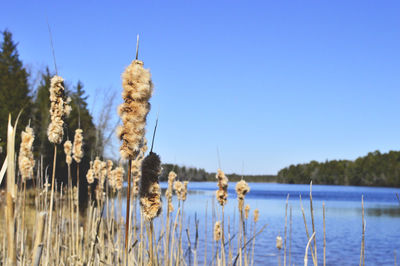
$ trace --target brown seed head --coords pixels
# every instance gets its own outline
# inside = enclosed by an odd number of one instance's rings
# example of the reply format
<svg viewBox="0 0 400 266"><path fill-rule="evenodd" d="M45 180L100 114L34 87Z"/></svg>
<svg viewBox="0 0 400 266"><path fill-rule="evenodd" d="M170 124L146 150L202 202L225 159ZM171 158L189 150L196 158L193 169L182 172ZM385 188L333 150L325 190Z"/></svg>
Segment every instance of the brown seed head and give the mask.
<svg viewBox="0 0 400 266"><path fill-rule="evenodd" d="M218 181L218 185L219 189L216 192L216 196L217 200L221 206L224 206L226 204L228 196L227 190L228 186L228 180L224 173L221 169L218 169L216 177Z"/></svg>
<svg viewBox="0 0 400 266"><path fill-rule="evenodd" d="M117 134L122 142L120 149L121 156L126 159L134 159L140 151L145 131L146 119L148 113L150 109L150 105L149 100L152 94L153 86L149 70L143 68L143 62L135 59L125 70L122 76L122 82L123 90L122 97L124 101L118 108L118 112L124 125L117 129Z"/></svg>
<svg viewBox="0 0 400 266"><path fill-rule="evenodd" d="M221 222L219 221L217 221L214 226L214 240L216 241L220 241L222 237Z"/></svg>
<svg viewBox="0 0 400 266"><path fill-rule="evenodd" d="M245 209L245 219L247 220L249 215L250 207L248 204L246 205L244 211Z"/></svg>
<svg viewBox="0 0 400 266"><path fill-rule="evenodd" d="M276 241L276 245L277 249L280 249L278 250L282 249L283 244L282 241L282 237L281 236L277 236Z"/></svg>
<svg viewBox="0 0 400 266"><path fill-rule="evenodd" d="M27 126L23 132L22 130L21 137L21 141L20 150L18 158L19 169L23 180L29 179L33 177L33 169L35 164L32 149L33 144L34 140L34 133L32 128L28 126Z"/></svg>
<svg viewBox="0 0 400 266"><path fill-rule="evenodd" d="M56 144L60 144L63 138L63 127L64 123L63 119L68 116L71 110L68 99L66 99L63 84L63 79L56 75L51 79L50 94L50 115L51 121L48 127L47 134L50 142Z"/></svg>
<svg viewBox="0 0 400 266"><path fill-rule="evenodd" d="M66 155L66 162L69 166L72 162L72 158L71 156L72 148L72 144L70 140L66 140L68 141L65 141L64 146L64 151Z"/></svg>
<svg viewBox="0 0 400 266"><path fill-rule="evenodd" d="M140 193L140 201L143 213L146 220L151 221L161 213L161 191L160 187L158 183L158 178L161 172L161 162L160 158L156 153L150 152L150 154L143 159L142 166L142 172L139 195Z"/></svg>
<svg viewBox="0 0 400 266"><path fill-rule="evenodd" d="M83 150L83 135L82 137L83 130L81 129L76 129L75 131L73 147L73 156L74 160L78 163L80 163L84 155Z"/></svg>
<svg viewBox="0 0 400 266"><path fill-rule="evenodd" d="M256 223L258 221L259 217L259 211L260 210L256 209L254 211L254 222Z"/></svg>
<svg viewBox="0 0 400 266"><path fill-rule="evenodd" d="M93 163L91 160L90 165L90 167L86 175L86 177L88 184L92 184L94 181L94 174L93 167Z"/></svg>

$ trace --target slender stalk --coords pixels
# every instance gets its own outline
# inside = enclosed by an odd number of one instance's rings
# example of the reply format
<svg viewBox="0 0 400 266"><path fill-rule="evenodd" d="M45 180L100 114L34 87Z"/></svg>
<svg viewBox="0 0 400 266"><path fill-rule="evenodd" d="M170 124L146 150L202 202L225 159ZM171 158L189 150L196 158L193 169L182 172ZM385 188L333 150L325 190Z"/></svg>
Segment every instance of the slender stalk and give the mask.
<svg viewBox="0 0 400 266"><path fill-rule="evenodd" d="M312 240L315 236L316 232L312 232L314 233L312 234L311 238L309 238L305 251L304 262L304 266L307 266L308 264L308 250Z"/></svg>
<svg viewBox="0 0 400 266"><path fill-rule="evenodd" d="M26 180L23 180L23 199L22 214L21 231L21 238L20 257L22 260L24 253L24 233L25 227L24 229L25 219L25 210L26 192Z"/></svg>
<svg viewBox="0 0 400 266"><path fill-rule="evenodd" d="M288 193L286 201L285 216L285 221L284 238L284 266L286 266L286 261L287 245L286 241L287 239L287 213L288 205L289 195Z"/></svg>
<svg viewBox="0 0 400 266"><path fill-rule="evenodd" d="M313 233L317 232L315 231L314 214L313 208L312 195L312 180L310 183L310 210L311 214L312 224ZM317 253L316 237L314 235L314 253L316 265L318 264Z"/></svg>
<svg viewBox="0 0 400 266"><path fill-rule="evenodd" d="M306 232L307 238L308 239L310 238L307 225L305 214L304 208L303 207L301 195L300 196L300 204L303 218ZM313 250L312 245L311 243L310 245L310 249L312 256L314 265L316 265L316 263Z"/></svg>
<svg viewBox="0 0 400 266"><path fill-rule="evenodd" d="M50 243L52 224L52 217L53 205L54 193L55 173L56 163L57 147L58 146L54 145L54 157L53 162L52 177L51 194L50 199L49 218L48 228L47 239L46 256L45 265L48 265L49 263L49 259L50 247L51 249Z"/></svg>
<svg viewBox="0 0 400 266"><path fill-rule="evenodd" d="M148 242L149 248L150 260L150 264L148 265L154 265L154 260L153 239L153 232L154 230L153 225L153 221L150 221L148 234L148 238L149 244Z"/></svg>
<svg viewBox="0 0 400 266"><path fill-rule="evenodd" d="M325 204L323 201L323 231L324 235L323 242L323 266L327 265L326 264L326 231L325 214Z"/></svg>
<svg viewBox="0 0 400 266"><path fill-rule="evenodd" d="M360 261L359 265L361 266L362 265L364 266L365 264L365 228L364 211L364 207L363 194L362 196L362 202L361 200L362 208L362 239L361 248Z"/></svg>
<svg viewBox="0 0 400 266"><path fill-rule="evenodd" d="M290 210L289 227L289 266L291 265L291 254L292 238L292 206L290 206Z"/></svg>
<svg viewBox="0 0 400 266"><path fill-rule="evenodd" d="M126 264L128 261L127 257L128 255L128 242L129 224L130 207L131 183L131 173L132 161L133 160L129 159L128 168L128 176L127 180L128 180L127 199L126 216L125 235L125 256Z"/></svg>

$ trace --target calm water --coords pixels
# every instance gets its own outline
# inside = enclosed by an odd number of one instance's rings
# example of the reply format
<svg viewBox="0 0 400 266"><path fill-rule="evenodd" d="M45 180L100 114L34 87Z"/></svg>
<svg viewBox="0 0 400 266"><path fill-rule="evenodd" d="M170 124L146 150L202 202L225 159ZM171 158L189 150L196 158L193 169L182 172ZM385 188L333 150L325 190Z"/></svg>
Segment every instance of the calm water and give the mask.
<svg viewBox="0 0 400 266"><path fill-rule="evenodd" d="M364 199L366 226L365 247L366 265L394 265L394 256L395 252L400 255L400 206L395 193L400 193L400 189L360 187L330 186L313 185L313 202L319 262L322 266L323 244L323 230L322 205L325 201L326 211L326 236L327 242L326 253L327 265L358 265L359 261L362 233L361 198L364 194ZM309 185L304 185L250 183L251 191L246 197L246 202L251 208L249 222L247 226L248 231L253 232L253 210L258 207L260 214L260 218L257 224L257 228L261 228L265 224L269 224L263 233L256 238L255 265L278 265L278 254L275 244L276 235L280 234L283 238L285 219L285 204L287 195L290 195L289 204L292 208L292 223L291 264L302 265L307 241L303 219L300 207L299 195L302 196L309 231L312 231L309 204ZM209 261L211 257L212 243L212 217L213 201L215 197L216 183L197 183L191 182L189 186L189 194L184 206L185 218L185 226L189 227L190 235L193 242L195 232L194 221L195 215L199 220L199 262L204 261L204 253L206 248ZM238 223L237 203L234 188L235 184L230 182L228 203L225 209L226 232L228 232L228 224L231 224L231 234L237 231ZM207 227L207 246L203 243ZM161 187L166 188L167 184L162 182ZM283 264L283 248L280 255ZM219 207L215 204L216 211L220 213ZM311 255L308 262L312 264ZM289 249L289 235L287 244ZM232 241L236 245L236 238ZM163 221L158 219L157 224Z"/></svg>

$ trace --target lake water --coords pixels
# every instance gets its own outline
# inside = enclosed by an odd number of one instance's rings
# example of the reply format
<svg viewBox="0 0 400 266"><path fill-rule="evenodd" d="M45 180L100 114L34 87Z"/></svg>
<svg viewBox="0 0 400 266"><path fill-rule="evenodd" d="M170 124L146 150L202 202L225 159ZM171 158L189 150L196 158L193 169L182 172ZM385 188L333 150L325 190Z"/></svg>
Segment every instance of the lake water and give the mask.
<svg viewBox="0 0 400 266"><path fill-rule="evenodd" d="M364 196L364 202L366 226L365 243L365 265L394 265L395 252L400 255L400 205L395 193L400 193L400 189L344 186L333 186L313 185L313 203L316 232L318 261L322 266L323 248L323 202L325 202L326 214L326 257L327 265L358 265L359 261L362 235L362 218L361 197ZM246 202L251 208L248 226L249 234L253 232L253 212L257 207L261 214L256 228L261 228L264 224L268 224L265 230L256 238L255 265L277 265L279 253L275 245L276 235L284 236L286 198L289 193L289 205L292 209L292 221L291 264L303 265L305 249L307 240L303 218L300 206L299 196L301 194L306 215L308 230L312 233L310 210L309 193L310 185L301 185L262 183L249 183L251 190L246 196ZM194 220L196 214L199 220L199 262L203 262L205 249L207 248L208 262L211 258L212 242L212 215L213 201L215 197L216 183L206 182L197 183L191 182L188 187L189 193L184 206L185 221L184 225L188 227L193 242L195 233ZM229 194L228 203L225 209L225 231L228 232L228 220L231 226L231 235L238 230L238 218L236 194L234 190L235 183L229 183ZM288 236L287 245L289 249L289 209L288 212ZM207 245L204 244L205 228L207 228ZM161 182L161 187L165 189L168 185ZM215 204L216 211L220 213L219 205ZM207 208L207 226L205 226L205 216ZM283 266L283 248L280 253ZM313 263L310 255L309 266ZM163 219L158 219L156 223L160 223ZM173 205L178 206L176 200ZM233 239L235 246L237 241Z"/></svg>

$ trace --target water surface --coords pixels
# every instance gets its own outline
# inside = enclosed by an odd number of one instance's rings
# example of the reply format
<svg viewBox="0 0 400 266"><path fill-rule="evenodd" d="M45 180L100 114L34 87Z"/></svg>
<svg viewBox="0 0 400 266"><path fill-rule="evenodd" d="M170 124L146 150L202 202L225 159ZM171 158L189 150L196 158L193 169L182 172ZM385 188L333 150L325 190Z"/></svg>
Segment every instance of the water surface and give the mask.
<svg viewBox="0 0 400 266"><path fill-rule="evenodd" d="M364 197L365 218L366 222L365 249L366 265L394 265L394 252L400 253L400 208L396 193L400 193L400 189L344 186L333 186L313 185L312 190L317 246L317 257L322 266L323 248L323 211L322 206L324 201L326 210L326 255L327 265L358 265L360 253L362 234L362 218L361 197ZM301 194L308 227L308 231L312 232L309 195L309 185L276 184L272 183L249 183L251 190L246 197L246 204L250 204L251 212L247 225L248 235L252 235L254 226L253 217L253 212L257 207L260 212L260 218L256 225L257 230L267 223L267 229L256 238L255 265L277 265L279 254L283 265L283 249L279 253L275 246L275 240L277 235L284 237L285 221L285 208L287 195L290 195L289 199L287 239L287 249L291 249L290 264L302 265L307 239L299 198ZM220 210L219 205L213 203L215 197L216 183L206 182L197 183L192 181L188 186L189 194L184 205L185 220L184 225L188 227L192 242L194 241L195 229L194 223L195 215L199 220L199 245L198 250L199 262L203 262L205 250L209 261L212 255L212 210L215 205L216 216L220 216ZM238 231L238 218L236 194L234 190L235 183L229 183L228 197L228 203L225 209L225 230L228 235L228 225L232 236ZM291 207L292 211L292 227L291 242L289 236L290 226L289 219ZM237 240L235 237L232 242L235 247L234 251L236 255L236 246ZM165 189L168 185L161 182L161 187ZM157 223L161 223L163 219L158 219ZM288 254L286 263L290 263ZM310 255L309 262L313 263ZM204 244L207 236L207 245Z"/></svg>

